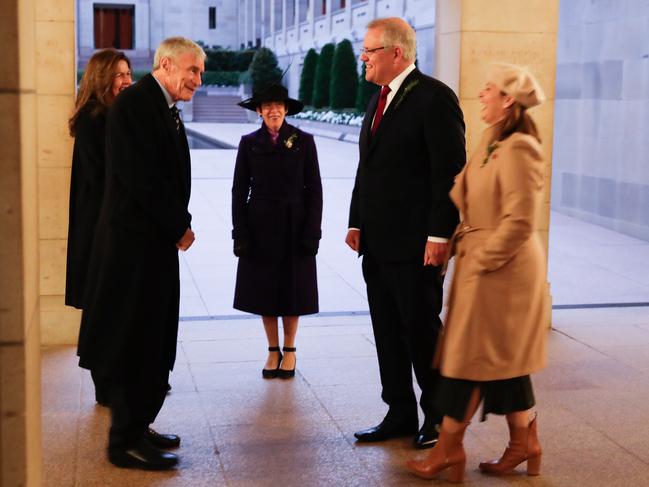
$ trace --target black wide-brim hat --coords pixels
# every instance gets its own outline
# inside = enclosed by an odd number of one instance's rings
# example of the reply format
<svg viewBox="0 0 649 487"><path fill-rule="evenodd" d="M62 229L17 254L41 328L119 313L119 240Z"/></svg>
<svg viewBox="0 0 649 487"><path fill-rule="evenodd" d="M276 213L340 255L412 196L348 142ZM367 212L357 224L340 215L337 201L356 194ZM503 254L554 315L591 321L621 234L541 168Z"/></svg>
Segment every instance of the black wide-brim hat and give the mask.
<svg viewBox="0 0 649 487"><path fill-rule="evenodd" d="M293 115L302 111L304 104L298 100L293 99L289 97L287 88L281 85L275 84L257 93L253 93L252 97L242 101L237 105L249 110L255 111L260 107L262 103L271 102L285 102L287 109L287 115Z"/></svg>

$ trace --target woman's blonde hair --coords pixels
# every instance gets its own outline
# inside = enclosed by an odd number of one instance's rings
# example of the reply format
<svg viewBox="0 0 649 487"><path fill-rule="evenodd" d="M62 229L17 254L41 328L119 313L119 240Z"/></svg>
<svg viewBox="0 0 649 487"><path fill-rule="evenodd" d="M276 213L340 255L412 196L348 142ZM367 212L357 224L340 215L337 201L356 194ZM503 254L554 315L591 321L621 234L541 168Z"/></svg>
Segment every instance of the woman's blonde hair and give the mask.
<svg viewBox="0 0 649 487"><path fill-rule="evenodd" d="M517 132L530 135L534 137L540 144L541 140L538 129L534 121L528 113L526 107L515 101L509 109L505 119L501 122L499 131L498 132L497 140L504 140L514 133ZM500 92L503 96L507 96L504 92Z"/></svg>
<svg viewBox="0 0 649 487"><path fill-rule="evenodd" d="M416 58L416 34L413 28L407 22L400 18L396 17L389 17L376 19L372 21L367 25L367 29L382 29L382 39L384 46L398 46L402 48L403 52L403 59L413 62Z"/></svg>
<svg viewBox="0 0 649 487"><path fill-rule="evenodd" d="M206 57L204 50L196 43L184 37L170 37L172 38L165 39L158 47L154 55L153 70L159 69L162 58L167 57L175 61L182 53L191 52L198 58L204 60Z"/></svg>
<svg viewBox="0 0 649 487"><path fill-rule="evenodd" d="M129 58L122 52L112 48L108 48L95 52L87 64L79 85L74 112L68 122L69 131L71 136L75 136L76 122L81 111L88 105L90 109L90 116L96 116L107 111L108 107L114 100L112 85L119 61L125 61L130 69L131 65Z"/></svg>

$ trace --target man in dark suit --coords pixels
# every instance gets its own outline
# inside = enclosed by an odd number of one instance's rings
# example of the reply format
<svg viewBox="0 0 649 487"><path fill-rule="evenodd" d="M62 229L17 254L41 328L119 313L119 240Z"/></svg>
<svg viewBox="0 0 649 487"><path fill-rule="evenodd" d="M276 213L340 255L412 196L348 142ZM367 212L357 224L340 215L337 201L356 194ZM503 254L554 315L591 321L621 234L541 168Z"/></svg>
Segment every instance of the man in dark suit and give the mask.
<svg viewBox="0 0 649 487"><path fill-rule="evenodd" d="M383 87L369 102L359 140L360 158L351 203L347 244L364 257L362 265L376 345L382 386L382 398L389 408L384 420L377 426L355 433L358 442L381 441L398 436L414 435L417 448L431 448L437 440L437 427L443 415L434 408L434 393L438 372L432 368L433 357L441 325L442 291L443 278L440 271L447 248L447 242L458 222L458 215L448 195L455 176L465 164L464 122L457 98L450 88L439 81L424 75L415 68L416 46L415 31L399 17L373 20L368 26L361 57L366 66L366 79ZM412 368L421 389L420 405L426 417L420 430L418 422L417 404L412 383Z"/></svg>
<svg viewBox="0 0 649 487"><path fill-rule="evenodd" d="M153 72L122 93L109 110L106 126L106 188L92 255L79 341L80 366L94 371L98 370L109 379L109 399L112 416L108 449L109 460L116 466L149 469L166 469L177 464L179 457L162 449L178 447L181 439L175 435L161 435L148 426L154 421L164 401L170 372L175 362L179 308L179 273L178 250L187 250L194 240L188 208L191 180L189 151L185 132L175 104L178 100L188 101L201 84L205 55L200 46L185 38L169 38L161 44L155 54Z"/></svg>

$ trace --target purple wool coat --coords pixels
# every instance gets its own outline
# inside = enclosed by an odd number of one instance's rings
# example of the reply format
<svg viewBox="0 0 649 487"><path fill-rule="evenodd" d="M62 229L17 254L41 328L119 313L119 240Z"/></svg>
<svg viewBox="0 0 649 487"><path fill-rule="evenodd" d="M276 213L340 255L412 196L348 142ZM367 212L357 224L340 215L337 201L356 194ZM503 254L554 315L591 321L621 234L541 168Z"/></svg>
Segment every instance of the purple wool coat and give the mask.
<svg viewBox="0 0 649 487"><path fill-rule="evenodd" d="M318 297L315 253L321 236L322 202L322 189L317 154L313 136L283 122L277 142L273 143L265 124L258 130L242 137L238 150L233 181L232 198L233 240L245 243L249 252L239 258L233 308L265 316L287 316L318 313Z"/></svg>

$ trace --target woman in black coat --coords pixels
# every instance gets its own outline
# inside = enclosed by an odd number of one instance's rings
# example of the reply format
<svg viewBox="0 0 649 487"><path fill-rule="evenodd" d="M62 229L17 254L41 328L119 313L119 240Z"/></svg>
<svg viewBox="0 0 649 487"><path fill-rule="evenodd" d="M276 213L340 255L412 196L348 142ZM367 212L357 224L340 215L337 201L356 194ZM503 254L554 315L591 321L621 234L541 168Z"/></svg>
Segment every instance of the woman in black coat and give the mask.
<svg viewBox="0 0 649 487"><path fill-rule="evenodd" d="M69 121L70 134L75 138L72 165L70 195L65 304L83 310L87 273L92 245L104 191L105 156L104 152L105 124L107 110L119 93L132 83L130 59L122 52L110 48L96 52L89 60L81 80L73 114ZM93 372L93 379L95 383L97 402L104 403L99 379Z"/></svg>
<svg viewBox="0 0 649 487"><path fill-rule="evenodd" d="M245 108L256 111L263 119L262 127L253 133L243 136L239 145L233 181L232 202L234 252L239 258L233 308L261 315L268 341L269 355L262 373L263 378L289 378L295 375L295 340L299 316L318 313L318 298L315 257L321 236L322 188L315 144L312 136L286 123L285 116L297 113L304 107L301 102L289 98L286 88L280 85L274 85L239 104ZM279 349L278 316L282 317L284 335L283 356Z"/></svg>

